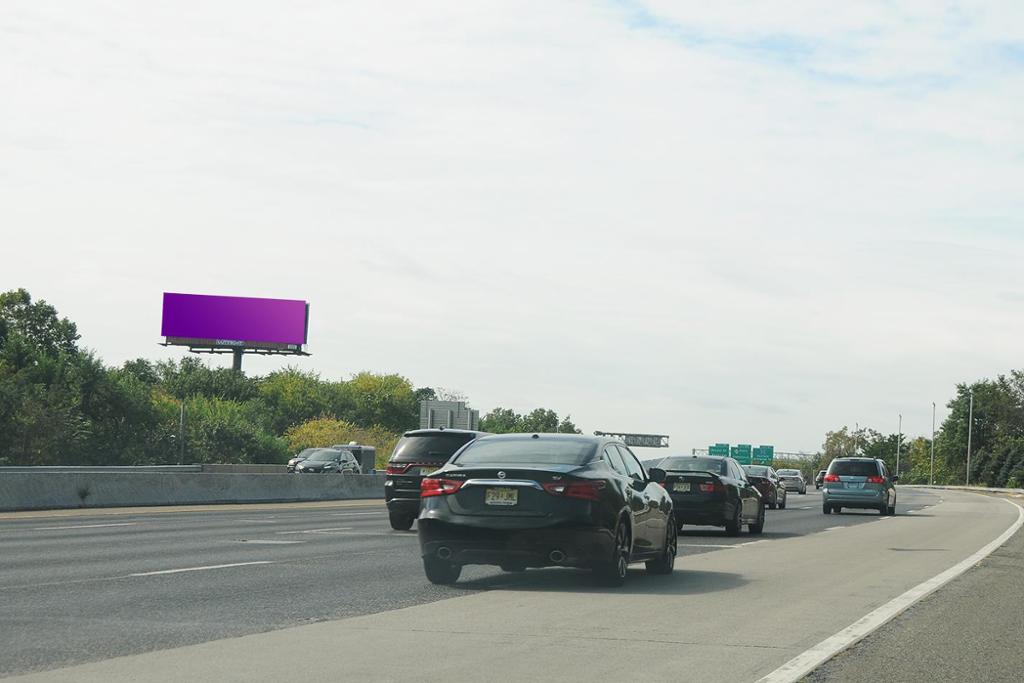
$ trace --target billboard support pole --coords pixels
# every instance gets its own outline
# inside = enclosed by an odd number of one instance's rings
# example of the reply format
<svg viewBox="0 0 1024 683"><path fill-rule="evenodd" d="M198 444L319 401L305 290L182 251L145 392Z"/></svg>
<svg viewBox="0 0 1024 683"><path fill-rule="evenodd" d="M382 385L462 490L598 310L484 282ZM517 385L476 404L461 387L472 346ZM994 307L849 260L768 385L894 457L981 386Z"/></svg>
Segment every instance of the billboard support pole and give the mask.
<svg viewBox="0 0 1024 683"><path fill-rule="evenodd" d="M242 362L243 350L237 348L233 350L233 370L240 373L242 368Z"/></svg>

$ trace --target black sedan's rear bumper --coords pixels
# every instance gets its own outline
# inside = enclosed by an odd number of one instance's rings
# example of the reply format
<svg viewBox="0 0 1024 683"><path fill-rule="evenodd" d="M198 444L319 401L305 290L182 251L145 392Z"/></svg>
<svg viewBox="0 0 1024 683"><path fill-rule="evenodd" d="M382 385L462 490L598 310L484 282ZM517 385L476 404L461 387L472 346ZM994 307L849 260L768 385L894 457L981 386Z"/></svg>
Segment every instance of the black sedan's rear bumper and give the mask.
<svg viewBox="0 0 1024 683"><path fill-rule="evenodd" d="M497 529L475 526L467 526L421 517L418 522L418 533L422 557L441 557L459 565L479 564L486 565L516 565L528 567L565 566L588 568L611 557L614 546L614 537L610 530L598 527L569 524L539 528L515 529Z"/></svg>
<svg viewBox="0 0 1024 683"><path fill-rule="evenodd" d="M728 520L733 518L734 510L727 500L714 501L699 505L689 505L677 502L673 496L674 507L673 512L678 527L687 524L694 525L725 526Z"/></svg>

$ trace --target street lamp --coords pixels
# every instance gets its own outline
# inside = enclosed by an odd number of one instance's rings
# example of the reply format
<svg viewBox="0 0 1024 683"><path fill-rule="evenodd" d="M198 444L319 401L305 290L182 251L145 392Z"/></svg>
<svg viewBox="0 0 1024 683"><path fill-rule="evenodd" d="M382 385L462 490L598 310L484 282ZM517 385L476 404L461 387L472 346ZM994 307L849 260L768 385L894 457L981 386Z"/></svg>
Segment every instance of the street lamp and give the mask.
<svg viewBox="0 0 1024 683"><path fill-rule="evenodd" d="M896 473L899 477L900 469L900 451L902 436L902 415L899 413L898 428L897 450L896 453Z"/></svg>
<svg viewBox="0 0 1024 683"><path fill-rule="evenodd" d="M935 402L932 402L933 412L931 446L931 455L930 476L929 485L934 486L934 465L935 443L935 422L936 406Z"/></svg>
<svg viewBox="0 0 1024 683"><path fill-rule="evenodd" d="M966 485L970 486L970 472L972 436L973 424L973 388L970 389L969 426L967 452L967 462Z"/></svg>

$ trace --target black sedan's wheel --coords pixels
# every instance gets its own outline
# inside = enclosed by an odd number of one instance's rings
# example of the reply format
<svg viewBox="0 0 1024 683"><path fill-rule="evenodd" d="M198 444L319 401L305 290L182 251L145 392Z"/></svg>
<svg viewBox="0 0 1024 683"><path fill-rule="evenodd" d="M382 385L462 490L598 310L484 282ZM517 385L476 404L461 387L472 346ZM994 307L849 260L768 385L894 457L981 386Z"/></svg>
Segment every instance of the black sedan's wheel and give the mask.
<svg viewBox="0 0 1024 683"><path fill-rule="evenodd" d="M725 527L727 536L736 536L740 533L742 524L741 515L741 506L739 502L737 502L733 518L726 523Z"/></svg>
<svg viewBox="0 0 1024 683"><path fill-rule="evenodd" d="M778 506L779 509L784 509L786 508L787 498L785 497L784 496Z"/></svg>
<svg viewBox="0 0 1024 683"><path fill-rule="evenodd" d="M832 508L831 506L827 504L823 504L822 509L823 514L827 515L832 513Z"/></svg>
<svg viewBox="0 0 1024 683"><path fill-rule="evenodd" d="M661 556L656 560L646 562L646 569L648 573L660 575L670 574L673 572L675 559L677 554L677 533L674 525L670 523L667 528L665 547Z"/></svg>
<svg viewBox="0 0 1024 683"><path fill-rule="evenodd" d="M748 525L748 529L751 534L761 534L763 530L765 521L765 512L763 507L761 507L759 513L757 521L753 524Z"/></svg>
<svg viewBox="0 0 1024 683"><path fill-rule="evenodd" d="M616 534L612 557L595 569L605 585L617 587L623 585L626 578L631 550L631 543L629 530L625 522L620 522Z"/></svg>
<svg viewBox="0 0 1024 683"><path fill-rule="evenodd" d="M449 585L455 583L458 579L461 573L461 566L450 563L437 558L425 558L423 560L424 569L427 579L432 583L442 585Z"/></svg>
<svg viewBox="0 0 1024 683"><path fill-rule="evenodd" d="M391 513L389 516L390 525L394 530L405 531L409 530L413 524L414 518L406 515L402 515Z"/></svg>

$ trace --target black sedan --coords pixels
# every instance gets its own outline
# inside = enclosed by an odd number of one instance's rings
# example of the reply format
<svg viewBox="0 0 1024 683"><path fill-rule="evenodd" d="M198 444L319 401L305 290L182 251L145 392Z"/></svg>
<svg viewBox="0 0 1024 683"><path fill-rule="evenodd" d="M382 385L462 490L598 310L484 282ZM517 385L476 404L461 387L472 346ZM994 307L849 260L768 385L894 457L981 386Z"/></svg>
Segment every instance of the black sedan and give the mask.
<svg viewBox="0 0 1024 683"><path fill-rule="evenodd" d="M659 483L665 475L661 469L646 471L632 452L622 443L611 438L558 434L507 434L482 437L467 444L440 469L422 479L418 534L426 577L433 583L446 584L456 582L465 564L499 565L507 571L521 571L529 567L566 566L592 569L610 585L622 585L630 562L645 561L649 573L666 574L673 570L677 544L671 498Z"/></svg>
<svg viewBox="0 0 1024 683"><path fill-rule="evenodd" d="M728 535L736 535L740 533L742 525L746 524L751 534L762 533L765 519L765 512L761 494L748 479L741 466L733 458L710 456L676 456L666 458L658 464L666 473L665 486L671 495L676 522L680 528L685 524L724 526Z"/></svg>

